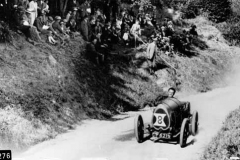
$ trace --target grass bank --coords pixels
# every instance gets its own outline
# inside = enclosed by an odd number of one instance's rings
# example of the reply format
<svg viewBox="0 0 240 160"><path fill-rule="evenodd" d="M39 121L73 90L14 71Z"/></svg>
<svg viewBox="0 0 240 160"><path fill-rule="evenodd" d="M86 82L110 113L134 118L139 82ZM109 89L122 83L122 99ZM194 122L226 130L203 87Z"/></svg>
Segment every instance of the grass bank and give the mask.
<svg viewBox="0 0 240 160"><path fill-rule="evenodd" d="M0 44L0 52L1 56L0 63L0 81L1 79L0 88L0 125L0 149L5 149L20 150L27 147L48 139L53 138L58 134L74 128L82 120L88 118L106 119L121 111L134 110L138 109L146 99L153 99L162 94L162 90L150 79L142 76L136 73L136 68L130 64L130 59L120 55L113 55L109 57L109 61L106 65L100 66L96 65L85 58L84 48L86 44L79 36L64 47L58 46L52 46L46 43L33 45L26 41L24 35L22 35L12 32L14 46L3 43Z"/></svg>
<svg viewBox="0 0 240 160"><path fill-rule="evenodd" d="M229 160L231 156L232 157L240 157L240 138L239 140L240 134L240 109L235 109L237 110L232 111L227 117L222 127L218 132L218 133L212 140L206 148L201 158L201 160L216 160L214 159Z"/></svg>

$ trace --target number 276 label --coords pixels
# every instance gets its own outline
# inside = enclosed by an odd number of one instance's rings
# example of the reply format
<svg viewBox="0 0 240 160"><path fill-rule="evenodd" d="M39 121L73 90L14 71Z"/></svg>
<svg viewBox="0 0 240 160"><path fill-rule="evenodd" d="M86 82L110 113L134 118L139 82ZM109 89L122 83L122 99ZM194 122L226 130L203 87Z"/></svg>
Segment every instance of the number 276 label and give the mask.
<svg viewBox="0 0 240 160"><path fill-rule="evenodd" d="M12 157L11 150L0 150L0 160L12 160Z"/></svg>

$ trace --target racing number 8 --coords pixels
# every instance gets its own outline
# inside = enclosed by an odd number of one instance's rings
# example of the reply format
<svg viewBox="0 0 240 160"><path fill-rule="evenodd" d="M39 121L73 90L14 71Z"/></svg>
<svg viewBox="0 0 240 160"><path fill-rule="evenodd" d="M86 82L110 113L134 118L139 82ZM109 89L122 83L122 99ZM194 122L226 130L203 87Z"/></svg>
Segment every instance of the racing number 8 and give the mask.
<svg viewBox="0 0 240 160"><path fill-rule="evenodd" d="M158 124L162 124L162 116L158 116Z"/></svg>

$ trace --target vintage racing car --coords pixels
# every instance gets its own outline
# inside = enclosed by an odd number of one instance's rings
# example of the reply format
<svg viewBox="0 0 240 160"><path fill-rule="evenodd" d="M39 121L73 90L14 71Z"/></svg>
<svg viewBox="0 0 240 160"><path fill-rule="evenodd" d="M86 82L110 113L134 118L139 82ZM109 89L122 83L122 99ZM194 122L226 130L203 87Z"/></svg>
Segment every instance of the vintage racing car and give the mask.
<svg viewBox="0 0 240 160"><path fill-rule="evenodd" d="M135 136L137 140L139 143L143 142L146 138L145 139L145 134L147 133L149 138L155 142L160 141L174 141L179 142L180 146L183 147L187 144L186 143L187 139L190 134L194 136L195 136L198 130L198 111L194 111L191 115L190 110L190 102L180 102L178 99L174 98L168 98L164 100L159 104L153 110L151 121L151 125L150 123L145 129L143 119L141 115L137 115L135 118L134 123L134 130Z"/></svg>

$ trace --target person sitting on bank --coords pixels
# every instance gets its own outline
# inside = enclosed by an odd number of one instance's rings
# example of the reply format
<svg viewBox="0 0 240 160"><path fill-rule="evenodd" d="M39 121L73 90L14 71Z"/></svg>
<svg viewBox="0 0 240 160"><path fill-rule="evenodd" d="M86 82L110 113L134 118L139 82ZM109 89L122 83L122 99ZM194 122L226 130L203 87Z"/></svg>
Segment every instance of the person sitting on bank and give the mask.
<svg viewBox="0 0 240 160"><path fill-rule="evenodd" d="M147 49L146 54L148 61L149 68L150 72L150 74L154 74L153 67L154 69L155 63L155 59L157 50L157 46L156 41L157 43L157 37L155 37L154 39L153 37L153 42L148 45Z"/></svg>
<svg viewBox="0 0 240 160"><path fill-rule="evenodd" d="M99 53L96 49L97 39L98 38L94 37L91 42L87 44L86 49L86 57L89 58L89 59L97 64L103 63L104 62L104 58L105 58L103 54Z"/></svg>

